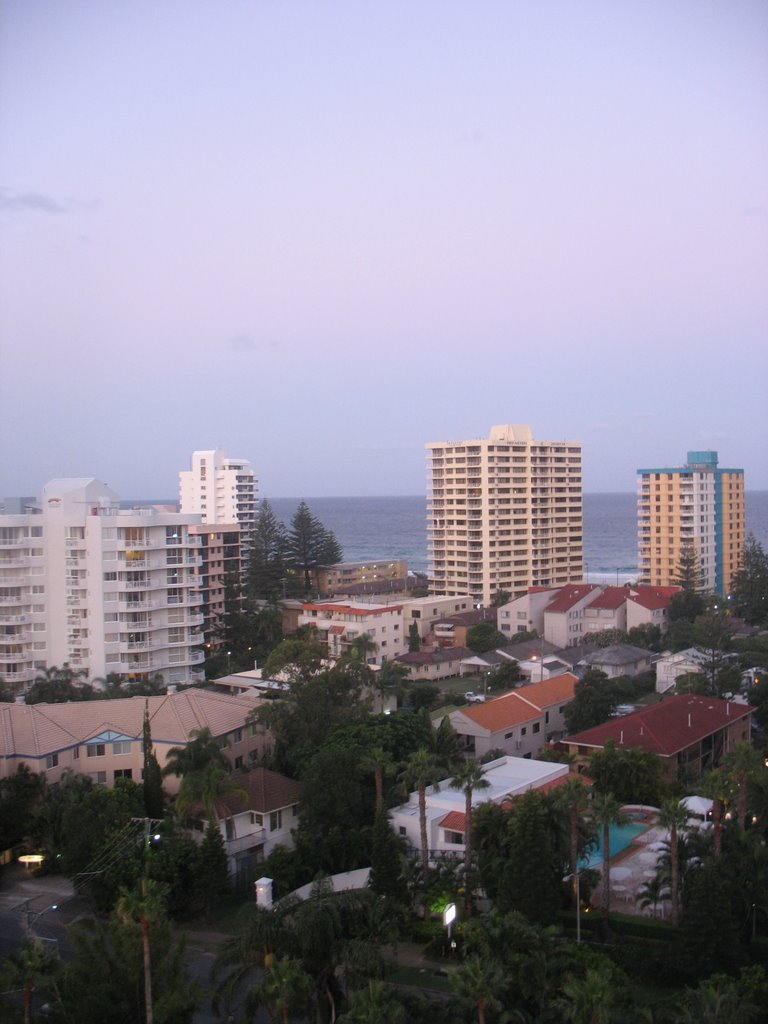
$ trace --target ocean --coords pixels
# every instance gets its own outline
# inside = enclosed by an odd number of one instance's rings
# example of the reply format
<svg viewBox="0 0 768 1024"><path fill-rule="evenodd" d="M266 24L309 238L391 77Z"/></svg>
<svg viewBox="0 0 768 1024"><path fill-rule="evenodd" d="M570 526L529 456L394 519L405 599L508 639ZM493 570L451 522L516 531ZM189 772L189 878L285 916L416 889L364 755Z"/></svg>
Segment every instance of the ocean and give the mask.
<svg viewBox="0 0 768 1024"><path fill-rule="evenodd" d="M423 495L384 497L310 497L303 499L326 528L333 531L342 548L345 562L406 559L411 570L427 571L426 500ZM584 548L585 576L591 582L615 581L624 582L635 577L637 568L636 513L636 494L622 493L584 493ZM768 491L747 491L746 496L746 527L768 551ZM271 498L267 497L278 519L288 524L302 498ZM152 504L176 504L175 499L141 499L121 502L123 508Z"/></svg>
<svg viewBox="0 0 768 1024"><path fill-rule="evenodd" d="M342 548L345 561L407 559L410 569L425 572L427 565L426 530L426 499L422 496L384 497L308 498L304 499L315 516L334 533ZM621 583L635 576L637 567L636 495L632 493L595 493L584 495L584 547L585 575L593 582L618 578ZM768 550L768 491L753 491L746 494L746 528ZM277 517L287 523L295 511L300 498L268 498Z"/></svg>

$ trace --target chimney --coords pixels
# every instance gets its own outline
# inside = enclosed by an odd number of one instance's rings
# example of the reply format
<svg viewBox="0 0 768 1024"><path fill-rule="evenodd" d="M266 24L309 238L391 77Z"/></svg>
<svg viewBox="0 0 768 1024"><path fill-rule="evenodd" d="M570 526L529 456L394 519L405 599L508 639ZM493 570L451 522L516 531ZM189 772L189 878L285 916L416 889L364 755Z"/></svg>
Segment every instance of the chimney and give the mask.
<svg viewBox="0 0 768 1024"><path fill-rule="evenodd" d="M691 719L691 715L689 712L688 717L688 727L691 728L692 723Z"/></svg>
<svg viewBox="0 0 768 1024"><path fill-rule="evenodd" d="M624 733L623 728L620 733L620 744L623 744L624 740Z"/></svg>

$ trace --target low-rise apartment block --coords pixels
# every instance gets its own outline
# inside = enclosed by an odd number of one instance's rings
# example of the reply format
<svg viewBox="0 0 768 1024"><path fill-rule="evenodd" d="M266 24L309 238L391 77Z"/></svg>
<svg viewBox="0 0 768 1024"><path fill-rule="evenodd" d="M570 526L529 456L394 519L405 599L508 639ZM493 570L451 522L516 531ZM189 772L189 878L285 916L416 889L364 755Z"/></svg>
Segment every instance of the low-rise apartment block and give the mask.
<svg viewBox="0 0 768 1024"><path fill-rule="evenodd" d="M350 602L315 602L303 603L298 625L308 625L316 638L327 645L329 657L335 661L348 651L350 647L365 634L375 646L367 656L368 665L378 666L407 651L407 636L404 636L402 604L378 604L348 601Z"/></svg>
<svg viewBox="0 0 768 1024"><path fill-rule="evenodd" d="M162 769L170 748L187 745L193 731L207 727L220 742L234 768L246 767L258 760L267 741L262 730L246 721L250 712L262 704L261 697L235 696L191 688L162 696L30 705L22 703L0 704L0 777L10 776L23 763L36 772L44 773L48 784L56 784L67 770L88 775L98 784L112 786L119 777L141 782L143 765L143 728L145 707L149 713L153 751ZM180 779L170 775L163 784L169 793L177 791Z"/></svg>

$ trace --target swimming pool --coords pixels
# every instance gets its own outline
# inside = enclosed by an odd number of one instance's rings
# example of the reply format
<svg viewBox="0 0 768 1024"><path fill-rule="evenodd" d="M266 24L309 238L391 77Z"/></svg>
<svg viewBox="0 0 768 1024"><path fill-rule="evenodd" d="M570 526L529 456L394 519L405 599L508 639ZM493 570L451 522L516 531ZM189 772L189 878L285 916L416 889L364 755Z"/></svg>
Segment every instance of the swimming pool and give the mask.
<svg viewBox="0 0 768 1024"><path fill-rule="evenodd" d="M609 830L609 847L611 859L627 848L635 837L647 829L648 824L630 821L621 825L610 825ZM580 868L601 868L603 856L602 845L603 830L601 827L598 831L598 843L587 858L583 858L580 864Z"/></svg>

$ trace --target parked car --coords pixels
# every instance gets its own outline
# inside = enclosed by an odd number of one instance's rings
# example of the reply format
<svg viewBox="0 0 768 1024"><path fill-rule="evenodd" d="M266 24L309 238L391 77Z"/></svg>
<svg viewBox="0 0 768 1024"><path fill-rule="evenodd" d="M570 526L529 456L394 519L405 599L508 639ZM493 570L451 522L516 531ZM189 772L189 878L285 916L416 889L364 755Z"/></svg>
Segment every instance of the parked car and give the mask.
<svg viewBox="0 0 768 1024"><path fill-rule="evenodd" d="M482 703L486 701L486 698L484 694L475 693L474 691L468 691L464 694L465 700L469 703Z"/></svg>

